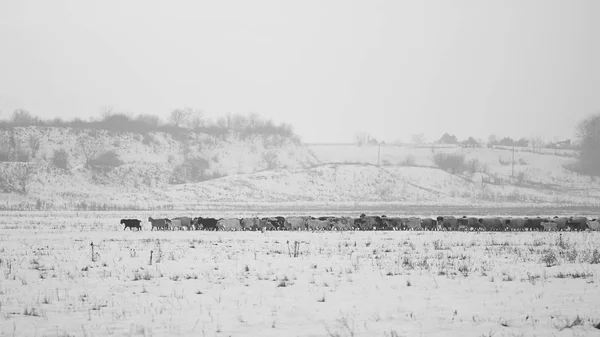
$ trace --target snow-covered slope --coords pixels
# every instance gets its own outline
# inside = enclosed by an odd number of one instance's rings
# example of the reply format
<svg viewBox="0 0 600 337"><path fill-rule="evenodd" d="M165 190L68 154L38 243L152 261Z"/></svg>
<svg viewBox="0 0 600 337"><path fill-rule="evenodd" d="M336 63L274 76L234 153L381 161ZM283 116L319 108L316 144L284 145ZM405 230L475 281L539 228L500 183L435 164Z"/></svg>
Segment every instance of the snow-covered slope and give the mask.
<svg viewBox="0 0 600 337"><path fill-rule="evenodd" d="M551 205L592 206L600 204L600 184L589 177L579 175L565 168L574 158L575 152L539 153L515 151L513 165L512 152L505 149L420 148L414 147L382 146L379 161L382 166L377 166L379 148L375 146L347 146L306 145L284 138L257 136L242 139L234 134L218 137L190 134L186 139L173 139L171 135L163 133L139 134L73 130L65 128L30 128L14 128L18 144L27 144L27 140L34 136L40 138L40 147L30 163L0 163L0 186L13 192L0 194L2 201L0 207L10 208L20 204L22 208L63 209L93 206L148 208L163 206L175 208L197 208L209 205L287 205L294 206L379 204L386 205L532 206ZM98 173L85 168L81 145L82 139L92 139L101 150L114 150L125 163L107 172ZM220 178L185 184L171 184L175 168L194 156L207 160L206 176ZM451 174L435 167L433 158L436 153L458 153L464 155L466 161L476 161L478 169L471 173ZM70 153L70 166L67 171L54 167L49 159L58 148ZM0 132L0 144L6 144L10 133L6 130ZM27 184L19 184L30 167Z"/></svg>
<svg viewBox="0 0 600 337"><path fill-rule="evenodd" d="M396 166L390 167L379 167L371 165L351 164L329 164L306 169L265 171L256 174L231 176L201 183L172 186L165 192L169 199L191 205L200 205L208 201L225 203L248 202L270 203L287 202L302 204L371 202L402 204L427 205L523 205L587 205L598 204L600 200L600 189L589 185L584 189L558 190L551 188L483 184L450 174L437 168Z"/></svg>

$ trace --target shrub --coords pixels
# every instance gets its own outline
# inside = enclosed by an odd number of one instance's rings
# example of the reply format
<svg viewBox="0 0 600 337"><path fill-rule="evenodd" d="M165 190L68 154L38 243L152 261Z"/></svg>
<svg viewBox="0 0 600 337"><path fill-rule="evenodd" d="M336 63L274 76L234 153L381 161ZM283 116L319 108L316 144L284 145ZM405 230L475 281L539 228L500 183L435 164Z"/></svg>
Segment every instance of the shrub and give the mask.
<svg viewBox="0 0 600 337"><path fill-rule="evenodd" d="M56 167L62 169L68 169L69 165L69 156L67 152L63 149L59 149L54 151L52 159L52 164Z"/></svg>
<svg viewBox="0 0 600 337"><path fill-rule="evenodd" d="M277 153L274 151L267 151L262 155L262 159L266 162L268 170L269 169L275 169L279 167L280 165Z"/></svg>
<svg viewBox="0 0 600 337"><path fill-rule="evenodd" d="M554 266L558 264L558 260L557 255L554 251L549 249L545 249L542 254L542 259L541 257L542 262L546 264L547 267L550 267Z"/></svg>
<svg viewBox="0 0 600 337"><path fill-rule="evenodd" d="M191 158L185 161L181 164L175 167L172 174L170 179L170 183L175 184L181 184L191 182L197 182L202 181L207 179L206 171L209 167L209 163L206 159L199 157L194 157L196 158Z"/></svg>
<svg viewBox="0 0 600 337"><path fill-rule="evenodd" d="M120 159L118 155L114 150L110 150L102 153L96 157L90 160L89 164L92 169L112 169L125 163Z"/></svg>
<svg viewBox="0 0 600 337"><path fill-rule="evenodd" d="M464 155L460 154L450 153L436 153L433 157L433 161L439 168L443 170L454 174L459 173L465 171L466 168Z"/></svg>

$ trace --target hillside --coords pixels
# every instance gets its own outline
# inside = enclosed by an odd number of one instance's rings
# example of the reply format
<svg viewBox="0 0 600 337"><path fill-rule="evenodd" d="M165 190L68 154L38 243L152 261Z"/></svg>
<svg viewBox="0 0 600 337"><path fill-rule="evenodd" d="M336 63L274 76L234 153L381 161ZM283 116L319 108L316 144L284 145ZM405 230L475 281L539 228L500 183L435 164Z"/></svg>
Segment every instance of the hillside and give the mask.
<svg viewBox="0 0 600 337"><path fill-rule="evenodd" d="M283 204L293 207L320 207L327 204L333 207L360 207L378 205L388 206L427 205L505 207L600 206L600 184L592 178L579 175L565 168L574 161L575 152L569 151L515 149L513 177L512 149L468 148L451 147L431 149L406 146L389 146L381 149L381 166L373 165L377 162L378 146L332 145L307 145L308 150L323 164L303 169L265 171L257 174L231 176L198 184L189 184L173 186L163 194L164 200L175 200L192 208L223 204L234 204L260 206ZM433 157L436 153L454 153L464 155L466 161L477 164L473 173L452 174L435 167Z"/></svg>
<svg viewBox="0 0 600 337"><path fill-rule="evenodd" d="M117 205L125 207L151 207L156 205L156 195L173 183L182 181L182 177L192 168L185 165L195 160L200 163L194 178L199 181L235 174L247 174L274 168L297 168L308 167L318 162L303 145L290 139L275 135L256 135L241 137L235 133L219 136L191 133L185 137L174 138L171 134L161 132L139 133L111 132L103 130L84 130L56 127L18 127L0 130L0 152L5 153L8 147L30 159L26 162L0 162L0 184L4 209L20 204L24 207L35 205L40 200L49 208L68 208L83 204L108 205ZM96 156L107 151L114 151L123 163L111 169L100 167L93 169L86 167L86 156ZM64 150L68 155L68 169L61 169L52 164L53 153L58 150ZM36 140L37 146L31 146L32 139Z"/></svg>
<svg viewBox="0 0 600 337"><path fill-rule="evenodd" d="M18 144L19 149L29 153L29 162L0 162L1 208L80 209L103 208L151 208L200 209L231 206L235 208L287 206L292 207L361 207L365 205L426 205L543 207L550 206L598 206L600 199L600 184L589 177L578 175L565 168L573 161L576 154L572 151L535 150L517 148L513 156L511 149L440 147L381 146L329 145L302 144L284 137L257 135L246 137L233 133L222 136L195 134L174 138L171 134L160 132L142 134L50 127L26 127L0 130L0 145ZM92 143L97 155L103 151L114 151L123 161L113 168L91 168L85 164L84 142ZM470 172L449 173L435 166L434 156L441 153L461 154L471 167ZM53 153L58 150L67 151L69 158L69 169L61 169L52 164ZM199 158L204 165L193 181L185 181L191 167L185 165ZM31 137L38 139L39 145L34 152L29 147Z"/></svg>

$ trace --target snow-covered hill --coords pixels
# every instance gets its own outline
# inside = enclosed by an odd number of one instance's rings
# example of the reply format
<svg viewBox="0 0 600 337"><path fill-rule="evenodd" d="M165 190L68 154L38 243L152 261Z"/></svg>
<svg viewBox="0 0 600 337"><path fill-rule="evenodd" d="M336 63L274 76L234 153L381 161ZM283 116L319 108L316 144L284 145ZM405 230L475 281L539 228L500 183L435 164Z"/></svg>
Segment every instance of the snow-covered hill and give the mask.
<svg viewBox="0 0 600 337"><path fill-rule="evenodd" d="M139 207L151 207L159 194L175 180L180 180L176 168L190 160L199 158L205 163L198 175L203 180L236 174L247 174L275 168L289 168L294 169L312 166L318 162L302 144L291 139L275 135L257 135L241 137L235 133L219 136L191 133L182 137L173 138L171 134L159 132L145 134L133 133L119 133L100 130L83 130L54 127L26 127L0 130L0 152L14 151L30 157L29 162L0 162L0 171L0 197L4 202L0 203L4 208L15 204L36 205L38 199L49 207L67 208L81 203ZM110 170L93 170L86 167L86 153L95 156L107 151L114 151L124 163ZM67 170L57 168L52 163L53 153L62 149L68 154L69 164ZM38 145L33 147L33 139Z"/></svg>
<svg viewBox="0 0 600 337"><path fill-rule="evenodd" d="M160 133L140 134L74 130L66 128L46 128L31 127L0 131L0 144L18 143L24 150L32 137L39 139L39 147L29 163L8 162L0 163L0 187L5 189L0 207L13 208L17 205L22 208L61 209L93 207L202 209L207 207L287 205L293 207L382 205L531 206L598 206L600 202L600 184L591 178L574 173L564 167L573 162L576 153L567 151L538 153L519 149L514 153L506 149L473 148L427 148L392 146L372 146L306 145L284 138L261 136L242 138L235 134L218 137L191 134L184 139L174 139L170 134ZM113 150L124 162L113 169L99 172L86 168L81 140L92 140L101 151ZM436 167L433 158L438 153L458 153L478 168L469 173L452 174ZM207 163L203 181L174 184L172 178L178 174L176 169L190 158L203 158ZM55 167L50 159L55 151L61 149L69 153L70 165L68 171Z"/></svg>

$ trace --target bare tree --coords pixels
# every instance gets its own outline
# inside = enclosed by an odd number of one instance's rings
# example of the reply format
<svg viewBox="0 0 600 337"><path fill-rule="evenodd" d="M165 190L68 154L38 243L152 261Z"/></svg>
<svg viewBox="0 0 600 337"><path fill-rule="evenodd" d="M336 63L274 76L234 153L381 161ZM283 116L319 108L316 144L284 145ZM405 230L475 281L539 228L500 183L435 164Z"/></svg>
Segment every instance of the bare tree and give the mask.
<svg viewBox="0 0 600 337"><path fill-rule="evenodd" d="M35 125L39 123L39 119L38 118L33 116L30 112L24 109L18 109L13 112L13 113L11 117L11 120L14 125L19 126Z"/></svg>
<svg viewBox="0 0 600 337"><path fill-rule="evenodd" d="M544 142L542 138L538 136L539 137L532 137L530 140L530 144L533 150L533 152L537 152L539 153L544 144Z"/></svg>
<svg viewBox="0 0 600 337"><path fill-rule="evenodd" d="M35 167L28 163L19 163L19 165L15 167L14 166L14 170L0 170L0 191L7 192L7 193L14 192L20 193L27 194L29 190L30 184L35 173Z"/></svg>
<svg viewBox="0 0 600 337"><path fill-rule="evenodd" d="M91 138L86 134L81 134L77 139L77 144L81 151L85 161L85 167L90 169L90 165L93 159L95 159L97 155L102 149L101 145L96 140Z"/></svg>
<svg viewBox="0 0 600 337"><path fill-rule="evenodd" d="M115 113L115 109L109 106L104 106L106 107L102 107L100 110L101 119L105 119L111 116Z"/></svg>
<svg viewBox="0 0 600 337"><path fill-rule="evenodd" d="M28 143L31 155L32 158L36 158L41 146L40 137L34 134L35 135L30 135L28 139Z"/></svg>
<svg viewBox="0 0 600 337"><path fill-rule="evenodd" d="M271 150L264 153L263 153L262 157L263 159L267 164L268 169L272 170L278 168L280 164L278 159L278 155L275 151Z"/></svg>
<svg viewBox="0 0 600 337"><path fill-rule="evenodd" d="M492 134L488 136L488 145L495 145L498 141L497 136L493 134Z"/></svg>
<svg viewBox="0 0 600 337"><path fill-rule="evenodd" d="M35 168L31 164L25 163L16 171L16 179L19 187L19 191L24 194L28 194L30 184L35 172Z"/></svg>
<svg viewBox="0 0 600 337"><path fill-rule="evenodd" d="M196 129L205 125L204 112L198 109L186 108L189 112L189 116L187 122L189 128L192 129Z"/></svg>
<svg viewBox="0 0 600 337"><path fill-rule="evenodd" d="M261 125L263 121L261 117L256 113L253 112L248 115L248 124L250 128L255 128L260 125Z"/></svg>
<svg viewBox="0 0 600 337"><path fill-rule="evenodd" d="M176 109L171 112L169 119L169 122L173 125L177 127L181 127L186 125L190 116L190 111L187 109Z"/></svg>

